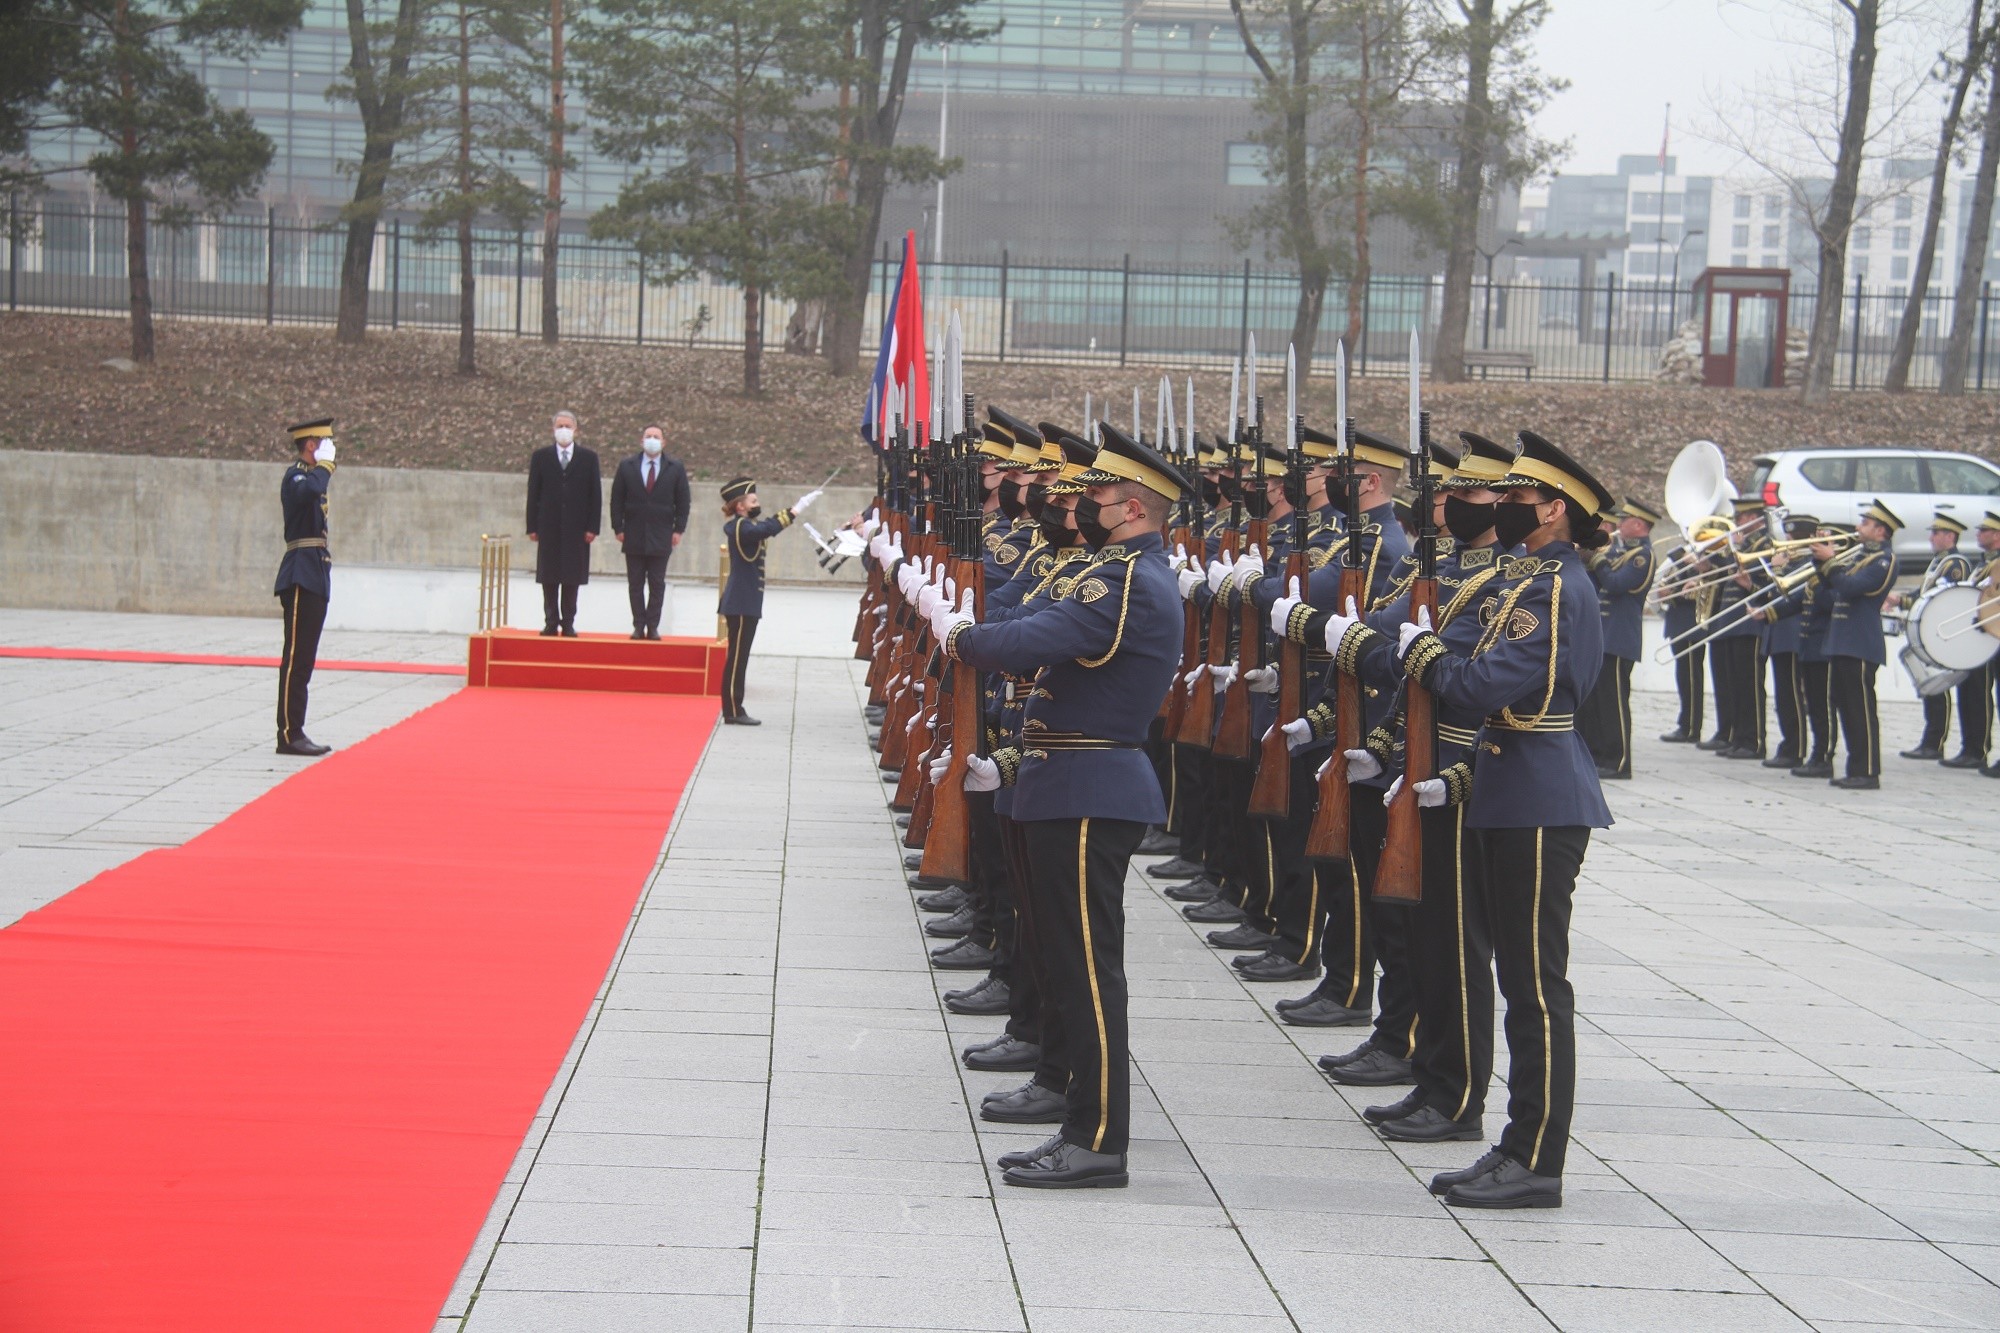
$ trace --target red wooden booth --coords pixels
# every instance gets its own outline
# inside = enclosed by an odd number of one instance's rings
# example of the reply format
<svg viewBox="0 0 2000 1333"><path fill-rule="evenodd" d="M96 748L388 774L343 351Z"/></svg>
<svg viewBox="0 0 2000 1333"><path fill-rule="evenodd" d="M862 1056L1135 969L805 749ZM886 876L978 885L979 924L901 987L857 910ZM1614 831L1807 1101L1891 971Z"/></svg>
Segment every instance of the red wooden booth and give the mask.
<svg viewBox="0 0 2000 1333"><path fill-rule="evenodd" d="M1790 273L1786 269L1710 267L1695 279L1692 290L1703 328L1703 384L1718 387L1782 388L1785 381L1785 354Z"/></svg>

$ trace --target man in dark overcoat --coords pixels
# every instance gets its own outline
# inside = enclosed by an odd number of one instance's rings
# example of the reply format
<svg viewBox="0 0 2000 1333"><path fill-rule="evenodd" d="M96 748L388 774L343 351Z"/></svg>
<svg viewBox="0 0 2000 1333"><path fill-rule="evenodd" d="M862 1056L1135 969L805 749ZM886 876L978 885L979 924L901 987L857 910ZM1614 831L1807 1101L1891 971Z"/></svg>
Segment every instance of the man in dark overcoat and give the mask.
<svg viewBox="0 0 2000 1333"><path fill-rule="evenodd" d="M536 580L543 588L544 612L543 635L573 637L579 586L588 581L590 546L600 529L603 509L602 484L597 454L575 443L576 417L566 410L552 417L553 442L536 450L530 463L526 516L526 533L537 546Z"/></svg>

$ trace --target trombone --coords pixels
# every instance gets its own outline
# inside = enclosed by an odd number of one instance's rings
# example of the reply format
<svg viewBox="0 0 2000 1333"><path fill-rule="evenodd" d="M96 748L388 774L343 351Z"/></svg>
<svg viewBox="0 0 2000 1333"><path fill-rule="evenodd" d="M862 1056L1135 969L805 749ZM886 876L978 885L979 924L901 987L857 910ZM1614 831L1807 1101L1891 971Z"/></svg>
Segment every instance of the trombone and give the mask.
<svg viewBox="0 0 2000 1333"><path fill-rule="evenodd" d="M1797 569L1774 574L1772 582L1756 590L1743 600L1699 622L1689 629L1663 643L1655 655L1655 660L1662 663L1674 661L1701 648L1730 630L1762 614L1816 575L1819 568L1811 563Z"/></svg>
<svg viewBox="0 0 2000 1333"><path fill-rule="evenodd" d="M1830 546L1842 553L1860 540L1857 534L1846 532L1800 538L1785 539L1753 551L1739 550L1730 540L1726 551L1712 550L1707 554L1712 557L1734 556L1734 565L1697 573L1691 569L1687 575L1677 580L1662 579L1660 597L1666 600L1730 581L1750 567L1767 564L1773 557L1788 557L1802 549L1818 546Z"/></svg>

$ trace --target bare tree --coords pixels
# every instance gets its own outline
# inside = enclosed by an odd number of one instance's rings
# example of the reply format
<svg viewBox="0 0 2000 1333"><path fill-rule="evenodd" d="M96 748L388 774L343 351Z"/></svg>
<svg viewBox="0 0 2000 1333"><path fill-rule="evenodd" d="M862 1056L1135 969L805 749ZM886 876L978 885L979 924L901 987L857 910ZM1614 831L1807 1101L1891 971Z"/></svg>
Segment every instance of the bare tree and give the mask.
<svg viewBox="0 0 2000 1333"><path fill-rule="evenodd" d="M558 266L560 224L562 204L562 174L565 158L566 107L564 85L565 18L563 0L551 0L550 21L550 68L549 97L550 143L545 194L548 204L544 219L543 256L541 284L542 342L553 345L559 338Z"/></svg>
<svg viewBox="0 0 2000 1333"><path fill-rule="evenodd" d="M1958 396L1964 393L1975 316L1979 303L1975 296L1989 251L1994 209L1996 177L2000 177L2000 39L1987 47L1987 100L1982 122L1981 148L1975 178L1973 202L1963 235L1952 322L1940 364L1939 395Z"/></svg>
<svg viewBox="0 0 2000 1333"><path fill-rule="evenodd" d="M437 0L398 0L395 18L389 25L373 23L365 0L345 0L351 55L344 77L336 84L334 95L353 99L360 113L364 131L362 156L354 166L354 195L343 212L347 226L337 306L336 341L355 345L365 338L374 247L395 154L405 130L405 112L410 92L411 59Z"/></svg>
<svg viewBox="0 0 2000 1333"><path fill-rule="evenodd" d="M1986 45L1995 37L1987 23L1984 0L1970 0L1967 11L1964 53L1955 59L1947 53L1940 56L1940 75L1952 78L1951 92L1942 121L1930 179L1930 190L1920 243L1911 277L1909 291L1886 371L1884 389L1890 392L1904 391L1920 328L1934 264L1937 238L1946 201L1949 169L1958 157L1962 115L1971 87L1981 70Z"/></svg>

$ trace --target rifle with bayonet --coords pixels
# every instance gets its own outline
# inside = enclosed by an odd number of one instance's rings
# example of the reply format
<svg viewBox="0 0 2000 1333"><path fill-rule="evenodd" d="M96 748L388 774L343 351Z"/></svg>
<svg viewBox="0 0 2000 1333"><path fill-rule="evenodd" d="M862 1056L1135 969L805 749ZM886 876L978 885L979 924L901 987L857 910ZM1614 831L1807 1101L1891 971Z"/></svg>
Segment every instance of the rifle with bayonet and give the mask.
<svg viewBox="0 0 2000 1333"><path fill-rule="evenodd" d="M1169 733L1171 741L1209 748L1214 722L1213 691L1204 675L1195 674L1204 662L1205 646L1200 606L1192 599L1184 601L1183 641L1178 682L1194 681L1193 688L1179 687L1172 692L1179 701L1178 722ZM1206 557L1207 516L1200 489L1199 438L1195 425L1193 380L1190 376L1187 386L1184 468L1192 488L1187 503L1191 519L1186 553L1190 569L1200 569Z"/></svg>
<svg viewBox="0 0 2000 1333"><path fill-rule="evenodd" d="M1214 751L1219 757L1248 760L1251 756L1249 689L1246 673L1262 665L1263 624L1253 600L1247 599L1237 615L1237 667L1221 697ZM1237 484L1241 494L1244 454L1256 462L1256 485L1262 487L1263 402L1257 391L1256 347L1253 334L1249 342L1245 398L1253 413L1235 452ZM1252 509L1246 533L1247 556L1262 559L1268 548L1268 521L1261 506ZM1230 619L1225 608L1223 620Z"/></svg>
<svg viewBox="0 0 2000 1333"><path fill-rule="evenodd" d="M954 659L944 665L944 694L938 709L948 731L940 740L951 756L944 772L930 787L933 800L927 815L920 874L962 882L970 879L971 807L964 787L970 756L986 754L983 683L978 668ZM977 619L984 614L984 553L980 537L981 500L971 396L959 392L962 370L959 324L954 312L946 334L947 401L960 408L961 429L950 438L949 579L961 606ZM913 831L919 822L913 813Z"/></svg>
<svg viewBox="0 0 2000 1333"><path fill-rule="evenodd" d="M1351 854L1351 799L1345 755L1348 750L1361 748L1361 686L1357 677L1329 663L1335 736L1335 749L1318 776L1317 802L1306 845L1307 857L1323 860L1347 860ZM1365 614L1369 597L1368 579L1361 552L1362 525L1354 451L1355 425L1347 413L1347 383L1344 344L1337 344L1335 366L1337 448L1334 479L1343 518L1340 571L1335 609L1343 615L1350 601Z"/></svg>
<svg viewBox="0 0 2000 1333"><path fill-rule="evenodd" d="M1209 606L1206 643L1202 660L1204 672L1194 685L1187 724L1189 742L1214 750L1215 705L1213 681L1219 670L1230 662L1231 619L1220 602L1212 599ZM1230 403L1221 438L1231 472L1230 518L1218 538L1216 562L1231 563L1238 553L1243 514L1241 483L1241 462L1235 442L1241 433L1239 413L1241 361L1232 368ZM1198 709L1203 715L1198 730L1195 722Z"/></svg>
<svg viewBox="0 0 2000 1333"><path fill-rule="evenodd" d="M1422 832L1416 785L1436 777L1435 705L1430 692L1412 678L1406 680L1404 695L1405 764L1402 781L1389 804L1384 842L1372 891L1376 898L1416 902L1422 894ZM1436 548L1438 536L1434 513L1434 477L1430 465L1429 414L1421 410L1419 391L1419 344L1413 329L1410 344L1409 393L1409 464L1415 497L1417 571L1409 589L1409 623L1437 624Z"/></svg>
<svg viewBox="0 0 2000 1333"><path fill-rule="evenodd" d="M1291 758L1283 727L1304 714L1305 647L1285 637L1278 640L1279 685L1276 720L1262 737L1258 765L1247 808L1252 817L1283 818L1289 813L1291 801ZM1292 507L1292 537L1287 555L1280 596L1301 595L1310 571L1307 562L1307 462L1300 443L1301 420L1297 408L1297 374L1295 349L1287 349L1286 496ZM1253 632L1250 620L1245 619L1245 634ZM1247 608L1256 612L1254 597ZM1255 628L1261 638L1262 627L1261 622Z"/></svg>

